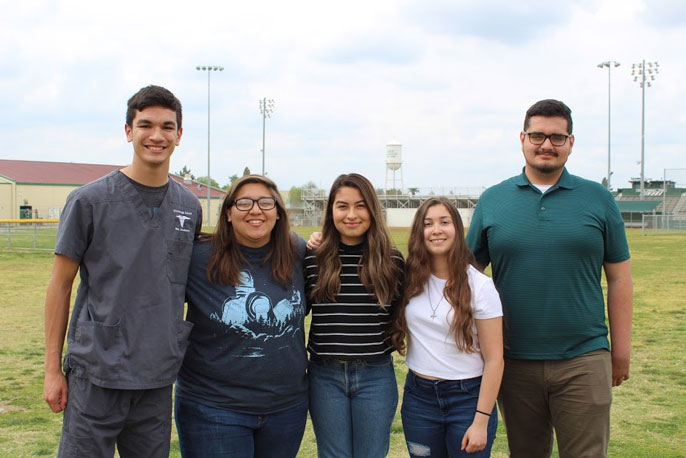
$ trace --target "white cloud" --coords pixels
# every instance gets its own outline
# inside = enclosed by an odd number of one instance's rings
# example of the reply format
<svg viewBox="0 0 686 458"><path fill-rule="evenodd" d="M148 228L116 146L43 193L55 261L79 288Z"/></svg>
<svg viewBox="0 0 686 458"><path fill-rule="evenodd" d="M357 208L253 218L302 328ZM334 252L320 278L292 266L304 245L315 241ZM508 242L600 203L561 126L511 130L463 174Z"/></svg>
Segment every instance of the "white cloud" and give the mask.
<svg viewBox="0 0 686 458"><path fill-rule="evenodd" d="M75 0L3 2L0 23L0 95L4 107L0 116L3 157L127 164L132 154L123 134L125 102L139 88L153 82L171 88L184 104L184 137L172 160L172 171L188 165L197 176L207 174L207 73L196 71L195 65L222 65L225 71L211 74L211 121L212 174L221 184L247 166L254 172L261 171L262 123L257 101L264 96L276 99L274 116L266 122L266 169L283 189L312 180L326 188L338 174L355 170L368 176L378 188L384 185L385 143L393 139L403 144L405 187L491 185L518 172L523 164L518 142L524 112L535 100L552 97L564 100L573 109L577 142L569 164L570 171L599 181L606 173L607 135L607 70L595 68L599 62L612 59L623 63L612 75L614 185L621 186L639 173L641 90L629 75L631 64L644 58L661 62L661 74L646 94L646 177L660 178L664 169L682 166L683 132L686 120L679 103L685 96L680 76L686 74L682 46L686 37L681 2L662 0L655 2L609 0L564 2L450 1L353 1L338 3L309 1L195 2L124 1L106 4Z"/></svg>

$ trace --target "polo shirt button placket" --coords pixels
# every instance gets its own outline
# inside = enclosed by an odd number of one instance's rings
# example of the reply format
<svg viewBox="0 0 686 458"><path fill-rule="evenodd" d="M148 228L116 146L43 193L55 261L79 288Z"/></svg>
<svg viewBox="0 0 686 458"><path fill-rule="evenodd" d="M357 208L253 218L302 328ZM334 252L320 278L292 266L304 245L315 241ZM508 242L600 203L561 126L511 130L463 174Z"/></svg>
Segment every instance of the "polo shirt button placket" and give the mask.
<svg viewBox="0 0 686 458"><path fill-rule="evenodd" d="M545 196L541 195L539 199L539 210L538 214L539 218L543 221L547 221L546 213L545 199L546 201Z"/></svg>

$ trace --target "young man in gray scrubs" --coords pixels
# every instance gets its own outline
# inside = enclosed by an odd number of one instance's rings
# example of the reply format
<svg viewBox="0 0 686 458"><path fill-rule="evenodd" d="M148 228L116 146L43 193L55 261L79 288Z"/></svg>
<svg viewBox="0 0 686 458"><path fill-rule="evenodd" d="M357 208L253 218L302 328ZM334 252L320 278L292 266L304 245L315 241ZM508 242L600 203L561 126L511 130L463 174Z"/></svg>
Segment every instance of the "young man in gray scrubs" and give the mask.
<svg viewBox="0 0 686 458"><path fill-rule="evenodd" d="M64 411L63 428L59 451L61 457L113 457L115 445L121 457L168 457L171 425L171 388L183 358L191 325L183 319L184 292L194 237L202 225L201 207L196 197L169 176L170 158L182 135L182 108L178 99L166 88L148 85L129 99L125 129L127 140L133 144L134 155L131 165L73 191L68 198L60 220L53 268L46 296L45 327L46 344L44 398L54 413ZM67 337L68 350L61 369L62 352L68 320L72 285L78 271L80 282Z"/></svg>

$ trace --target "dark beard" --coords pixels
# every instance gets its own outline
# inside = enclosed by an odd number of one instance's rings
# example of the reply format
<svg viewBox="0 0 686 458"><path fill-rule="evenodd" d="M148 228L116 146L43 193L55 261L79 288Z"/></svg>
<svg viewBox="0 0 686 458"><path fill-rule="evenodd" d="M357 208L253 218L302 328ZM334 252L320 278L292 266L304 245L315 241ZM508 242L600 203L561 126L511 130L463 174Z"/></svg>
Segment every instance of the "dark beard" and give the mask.
<svg viewBox="0 0 686 458"><path fill-rule="evenodd" d="M547 174L554 173L558 171L564 167L564 165L560 165L546 164L542 165L536 164L530 164L530 167L535 170L541 173Z"/></svg>
<svg viewBox="0 0 686 458"><path fill-rule="evenodd" d="M551 163L538 164L530 163L529 166L533 169L539 172L544 174L548 174L557 172L563 168L565 164L549 164ZM559 154L553 153L556 158L559 158ZM543 154L537 152L536 156Z"/></svg>

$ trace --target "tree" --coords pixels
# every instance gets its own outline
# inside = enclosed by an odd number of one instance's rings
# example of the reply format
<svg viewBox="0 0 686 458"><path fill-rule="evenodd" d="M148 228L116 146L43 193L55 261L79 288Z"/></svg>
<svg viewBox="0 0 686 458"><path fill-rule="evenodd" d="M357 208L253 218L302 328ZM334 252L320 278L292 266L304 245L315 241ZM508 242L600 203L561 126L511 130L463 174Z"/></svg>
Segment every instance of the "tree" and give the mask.
<svg viewBox="0 0 686 458"><path fill-rule="evenodd" d="M603 177L601 181L602 186L606 188L608 188L608 181L607 177ZM610 172L610 176L612 176L614 173L615 172ZM610 189L611 191L611 186Z"/></svg>
<svg viewBox="0 0 686 458"><path fill-rule="evenodd" d="M228 183L222 187L223 190L228 191L229 189L238 178L239 178L237 174L235 174L229 177L229 183Z"/></svg>
<svg viewBox="0 0 686 458"><path fill-rule="evenodd" d="M177 171L177 175L183 177L184 179L187 174L190 175L191 179L194 180L195 180L195 176L192 174L190 169L185 165L184 165L182 169L178 172Z"/></svg>
<svg viewBox="0 0 686 458"><path fill-rule="evenodd" d="M312 191L315 195L318 194L319 189L317 185L312 181L310 181L305 184L301 186L293 186L289 191L289 200L292 202L299 202L303 200L302 195L304 190L307 191Z"/></svg>
<svg viewBox="0 0 686 458"><path fill-rule="evenodd" d="M197 177L195 180L200 183L204 184L208 184L208 180L206 175L201 177ZM209 184L211 187L220 188L219 184L216 180L212 179L211 180Z"/></svg>
<svg viewBox="0 0 686 458"><path fill-rule="evenodd" d="M289 190L289 199L291 203L298 202L302 201L302 187L298 187L294 186Z"/></svg>
<svg viewBox="0 0 686 458"><path fill-rule="evenodd" d="M413 187L409 188L408 189L408 193L410 193L414 198L415 194L419 192L419 188Z"/></svg>
<svg viewBox="0 0 686 458"><path fill-rule="evenodd" d="M250 170L246 165L245 169L244 167L243 176L249 175L251 174Z"/></svg>

